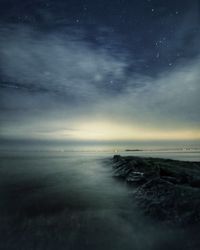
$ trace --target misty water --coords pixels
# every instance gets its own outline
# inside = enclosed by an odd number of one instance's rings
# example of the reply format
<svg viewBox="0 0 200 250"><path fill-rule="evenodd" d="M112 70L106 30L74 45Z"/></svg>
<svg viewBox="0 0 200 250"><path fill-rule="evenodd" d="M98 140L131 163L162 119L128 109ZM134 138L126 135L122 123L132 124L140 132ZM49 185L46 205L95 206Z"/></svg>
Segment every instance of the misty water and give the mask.
<svg viewBox="0 0 200 250"><path fill-rule="evenodd" d="M64 152L56 151L34 152L28 151L8 152L1 152L0 183L0 249L8 250L15 249L25 250L38 249L47 250L56 249L79 250L83 249L128 250L134 250L187 249L200 249L199 234L199 229L194 226L189 228L185 227L175 227L162 222L157 222L144 215L135 205L131 189L125 184L114 179L111 164L113 152ZM125 152L121 154L131 154L190 160L199 160L199 152L160 151L148 152Z"/></svg>

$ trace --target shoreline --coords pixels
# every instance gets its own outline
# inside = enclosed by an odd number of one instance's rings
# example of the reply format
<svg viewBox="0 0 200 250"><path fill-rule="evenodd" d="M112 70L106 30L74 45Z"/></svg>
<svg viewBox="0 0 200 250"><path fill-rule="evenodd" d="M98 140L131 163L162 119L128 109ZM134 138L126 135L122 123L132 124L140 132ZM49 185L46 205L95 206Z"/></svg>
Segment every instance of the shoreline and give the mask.
<svg viewBox="0 0 200 250"><path fill-rule="evenodd" d="M114 172L114 177L123 181L133 190L132 195L136 202L138 207L148 216L155 218L155 219L169 223L185 225L200 223L200 162L192 162L159 158L132 156L126 156L114 155L112 165Z"/></svg>

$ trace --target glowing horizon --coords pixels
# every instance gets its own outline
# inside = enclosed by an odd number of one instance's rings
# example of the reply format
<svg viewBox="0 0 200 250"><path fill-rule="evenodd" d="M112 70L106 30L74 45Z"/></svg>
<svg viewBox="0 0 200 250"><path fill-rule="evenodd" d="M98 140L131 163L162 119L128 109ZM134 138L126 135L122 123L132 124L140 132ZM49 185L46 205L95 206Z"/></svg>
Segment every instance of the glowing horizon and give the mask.
<svg viewBox="0 0 200 250"><path fill-rule="evenodd" d="M141 40L140 47L133 36L129 44L130 32L126 32L128 40L124 39L124 28L118 33L114 35L110 29L101 24L93 35L97 40L89 39L87 25L78 28L73 26L63 29L47 29L47 31L36 29L34 25L18 23L12 25L8 23L0 28L0 48L1 60L0 71L1 125L0 138L21 138L85 140L200 140L200 100L199 96L200 90L200 57L198 40L200 36L196 34L192 47L188 46L184 38L191 37L191 30L196 30L193 18L190 27L185 27L188 16L182 15L184 27L174 19L178 31L173 40L170 35L164 40L158 40L158 34L162 38L163 34L156 31L151 37L151 41L145 47L142 30L135 30ZM180 29L182 33L182 44L179 34ZM183 50L187 52L184 56ZM152 17L150 12L150 21ZM191 51L191 55L187 54Z"/></svg>
<svg viewBox="0 0 200 250"><path fill-rule="evenodd" d="M42 131L37 131L37 128L33 126L31 129L23 127L21 130L16 128L16 130L4 132L5 135L9 135L15 137L22 138L58 140L59 139L87 141L126 141L137 140L141 141L156 140L200 140L200 130L196 128L190 129L180 128L172 129L150 128L142 127L138 125L137 126L129 125L131 124L118 123L110 121L90 121L86 122L82 121L79 123L72 123L70 130L66 125L66 130L64 121L61 128L56 128L56 124L52 124L52 130ZM29 134L29 136L26 135Z"/></svg>

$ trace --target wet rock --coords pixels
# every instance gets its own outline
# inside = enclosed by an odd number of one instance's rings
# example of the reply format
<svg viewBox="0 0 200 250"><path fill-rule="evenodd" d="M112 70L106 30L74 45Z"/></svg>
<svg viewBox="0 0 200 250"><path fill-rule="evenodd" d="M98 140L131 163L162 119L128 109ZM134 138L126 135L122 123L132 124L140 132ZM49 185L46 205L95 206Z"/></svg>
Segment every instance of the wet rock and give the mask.
<svg viewBox="0 0 200 250"><path fill-rule="evenodd" d="M144 173L140 172L133 172L131 171L127 177L126 179L127 183L138 186L139 185L143 184L147 181L144 175Z"/></svg>
<svg viewBox="0 0 200 250"><path fill-rule="evenodd" d="M178 184L178 182L177 178L169 176L163 176L162 179L163 180L167 181L173 184Z"/></svg>
<svg viewBox="0 0 200 250"><path fill-rule="evenodd" d="M173 223L187 224L192 223L200 223L200 163L198 162L187 162L156 158L134 157L123 157L119 156L114 156L114 169L115 175L122 178L127 184L132 186L134 190L133 194L139 207L143 209L144 213L157 219Z"/></svg>

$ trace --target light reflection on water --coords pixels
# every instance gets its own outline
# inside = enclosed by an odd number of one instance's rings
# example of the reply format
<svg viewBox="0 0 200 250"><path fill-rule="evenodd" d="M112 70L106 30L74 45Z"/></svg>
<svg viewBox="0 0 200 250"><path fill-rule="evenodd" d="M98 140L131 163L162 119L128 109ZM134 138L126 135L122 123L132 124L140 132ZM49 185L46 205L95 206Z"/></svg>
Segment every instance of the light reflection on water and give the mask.
<svg viewBox="0 0 200 250"><path fill-rule="evenodd" d="M90 149L83 151L74 150L76 151L63 150L59 149L57 150L45 150L31 151L33 150L24 151L18 150L20 151L7 151L9 150L0 151L0 157L6 156L10 158L21 156L22 158L26 156L27 157L32 157L34 160L35 156L44 158L45 157L51 157L52 161L54 156L54 158L62 157L66 158L67 157L71 157L75 159L80 157L85 158L89 157L92 159L110 158L111 159L115 154L119 154L123 156L131 156L152 157L170 159L185 161L200 161L200 150L150 150L134 151L130 151L110 149L104 149L94 150Z"/></svg>

